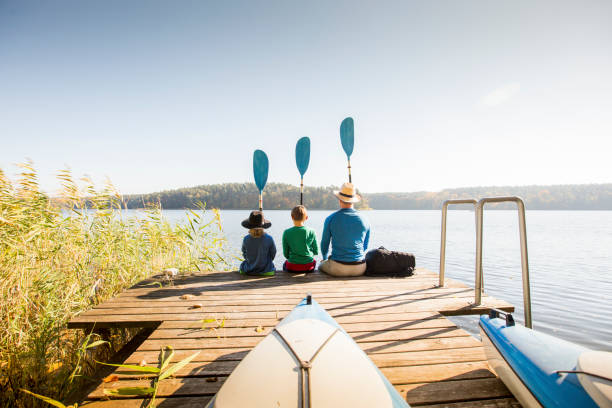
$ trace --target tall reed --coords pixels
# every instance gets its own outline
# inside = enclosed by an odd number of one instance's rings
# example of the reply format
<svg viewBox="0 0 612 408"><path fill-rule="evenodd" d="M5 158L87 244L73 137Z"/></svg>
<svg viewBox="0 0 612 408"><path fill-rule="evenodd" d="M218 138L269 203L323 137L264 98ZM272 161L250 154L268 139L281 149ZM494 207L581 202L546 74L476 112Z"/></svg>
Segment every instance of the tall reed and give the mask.
<svg viewBox="0 0 612 408"><path fill-rule="evenodd" d="M59 173L63 188L58 197L51 199L40 191L36 172L31 164L22 164L18 181L11 181L0 169L0 400L3 406L31 407L45 404L18 390L22 388L63 401L81 385L85 375L93 370L93 355L83 356L84 351L92 351L83 347L84 335L80 330L66 330L66 324L73 316L116 294L137 282L168 267L176 267L182 270L209 270L226 268L226 247L221 228L219 213L213 210L213 218L203 216L204 207L199 211L188 211L186 223L172 225L165 219L158 205L134 215L121 211L121 198L109 182L99 191L88 178L82 179L86 188L79 189L69 170ZM118 338L118 344L126 340Z"/></svg>

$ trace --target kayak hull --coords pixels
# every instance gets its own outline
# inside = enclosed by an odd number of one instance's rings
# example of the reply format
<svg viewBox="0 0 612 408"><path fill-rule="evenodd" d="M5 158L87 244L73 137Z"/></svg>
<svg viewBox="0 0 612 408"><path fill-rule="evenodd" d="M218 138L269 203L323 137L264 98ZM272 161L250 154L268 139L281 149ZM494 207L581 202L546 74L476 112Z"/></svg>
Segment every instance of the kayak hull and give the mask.
<svg viewBox="0 0 612 408"><path fill-rule="evenodd" d="M517 400L519 400L524 407L537 408L541 408L542 406L528 388L514 371L486 334L481 327L481 337L487 359L491 368L501 379Z"/></svg>
<svg viewBox="0 0 612 408"><path fill-rule="evenodd" d="M512 319L506 320L497 317L482 315L479 324L486 355L492 368L523 406L528 407L552 407L556 408L575 407L594 408L598 406L581 384L575 373L579 356L589 350L583 347L519 325L515 325Z"/></svg>
<svg viewBox="0 0 612 408"><path fill-rule="evenodd" d="M258 407L308 407L319 408L344 406L349 407L379 407L404 408L410 407L369 358L353 340L317 302L308 297L298 304L289 315L245 357L227 379L208 407L220 408L241 406Z"/></svg>

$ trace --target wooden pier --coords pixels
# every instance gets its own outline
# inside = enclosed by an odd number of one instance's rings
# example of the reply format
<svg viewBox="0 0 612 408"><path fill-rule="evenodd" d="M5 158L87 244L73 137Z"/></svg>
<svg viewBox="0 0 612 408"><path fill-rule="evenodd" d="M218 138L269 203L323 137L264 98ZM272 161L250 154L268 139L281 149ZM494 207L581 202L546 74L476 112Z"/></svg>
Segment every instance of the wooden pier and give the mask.
<svg viewBox="0 0 612 408"><path fill-rule="evenodd" d="M417 269L414 276L406 278L334 278L318 272L307 275L292 275L278 271L276 277L262 278L245 277L235 272L220 272L179 277L171 285L156 277L142 282L118 296L74 318L69 324L69 328L148 327L154 328L152 333L124 363L157 365L161 347L171 346L175 349L174 363L199 351L199 355L172 378L160 381L156 405L161 408L184 407L203 407L218 390L243 357L309 292L358 343L411 406L442 407L518 407L516 400L489 368L480 342L447 319L445 315L481 314L493 307L513 312L513 305L484 295L480 306L474 306L474 289L448 278L444 288L437 288L438 275L423 269ZM103 390L135 386L151 386L151 380L119 369L114 372L120 380L100 384L90 393L82 405L91 408L124 407L129 408L144 407L144 399L134 398L110 399Z"/></svg>

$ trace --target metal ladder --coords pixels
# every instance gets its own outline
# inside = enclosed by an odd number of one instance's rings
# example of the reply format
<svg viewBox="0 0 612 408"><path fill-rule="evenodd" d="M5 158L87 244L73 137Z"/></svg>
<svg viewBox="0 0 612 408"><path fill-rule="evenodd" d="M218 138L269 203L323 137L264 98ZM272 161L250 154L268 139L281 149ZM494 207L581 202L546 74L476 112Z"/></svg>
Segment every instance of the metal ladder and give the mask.
<svg viewBox="0 0 612 408"><path fill-rule="evenodd" d="M475 212L476 234L475 288L475 304L480 305L484 285L483 278L482 258L483 252L483 212L485 203L515 202L517 206L519 221L520 244L521 258L525 326L532 329L531 303L526 229L525 214L525 208L523 200L519 197L515 196L507 197L489 197L483 198L478 201L474 199L457 199L444 201L442 208L441 235L439 281L439 286L444 287L445 263L446 237L447 211L450 204L473 204Z"/></svg>

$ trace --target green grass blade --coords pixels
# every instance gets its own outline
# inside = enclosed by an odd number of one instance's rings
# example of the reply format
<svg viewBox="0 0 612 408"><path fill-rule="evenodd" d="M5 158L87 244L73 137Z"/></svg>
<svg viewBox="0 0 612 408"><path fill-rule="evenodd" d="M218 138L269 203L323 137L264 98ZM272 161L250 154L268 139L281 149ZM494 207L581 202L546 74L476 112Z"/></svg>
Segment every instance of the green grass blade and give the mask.
<svg viewBox="0 0 612 408"><path fill-rule="evenodd" d="M161 368L150 366L129 365L125 364L117 364L105 363L97 361L95 361L99 364L116 367L124 368L133 371L137 372L154 373L159 373Z"/></svg>
<svg viewBox="0 0 612 408"><path fill-rule="evenodd" d="M104 393L111 396L148 396L154 393L154 388L150 387L124 387L116 389L104 389Z"/></svg>
<svg viewBox="0 0 612 408"><path fill-rule="evenodd" d="M84 348L88 349L91 348L96 347L103 344L109 344L109 342L104 340L99 340L94 342L90 344L89 344Z"/></svg>
<svg viewBox="0 0 612 408"><path fill-rule="evenodd" d="M168 366L172 359L174 355L174 349L170 346L166 346L166 349L170 351L169 352L166 356L165 350L162 350L161 355L161 360L160 371L164 371Z"/></svg>
<svg viewBox="0 0 612 408"><path fill-rule="evenodd" d="M60 408L67 408L64 404L51 398L37 394L34 393L24 389L20 390L35 397L53 406Z"/></svg>
<svg viewBox="0 0 612 408"><path fill-rule="evenodd" d="M192 361L200 352L198 350L198 352L187 358L177 363L162 373L158 378L160 381L172 375Z"/></svg>

